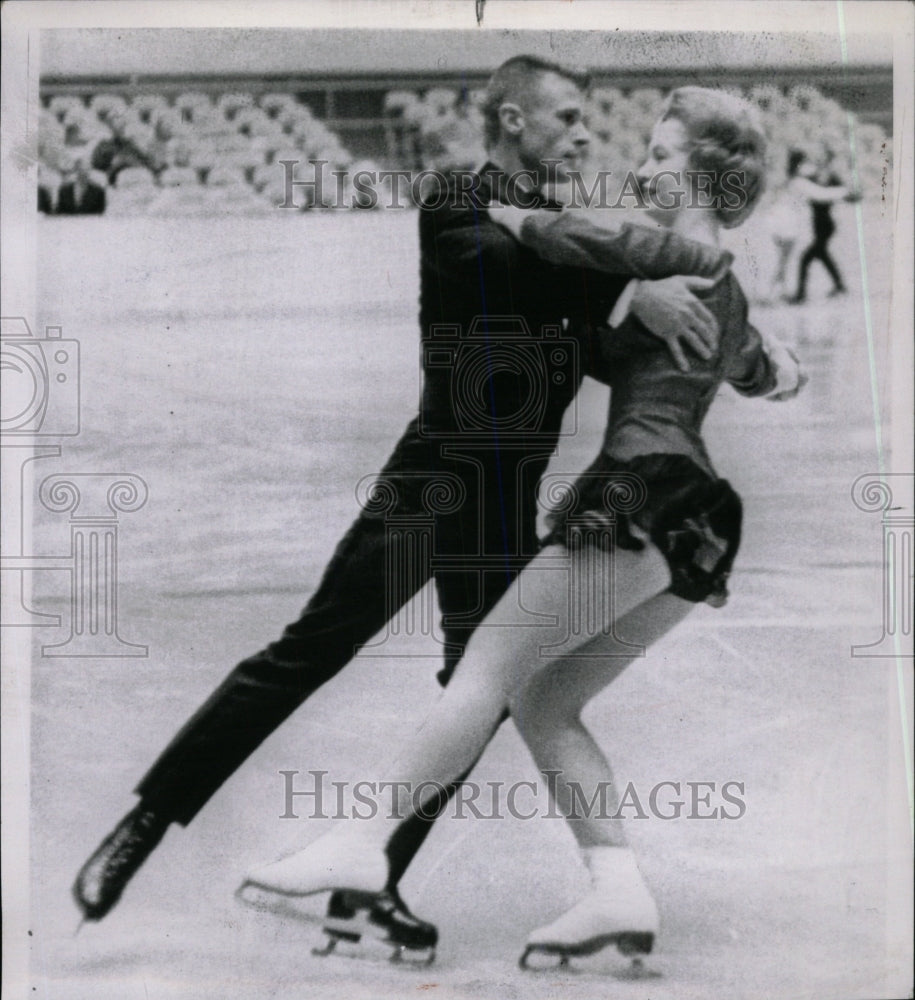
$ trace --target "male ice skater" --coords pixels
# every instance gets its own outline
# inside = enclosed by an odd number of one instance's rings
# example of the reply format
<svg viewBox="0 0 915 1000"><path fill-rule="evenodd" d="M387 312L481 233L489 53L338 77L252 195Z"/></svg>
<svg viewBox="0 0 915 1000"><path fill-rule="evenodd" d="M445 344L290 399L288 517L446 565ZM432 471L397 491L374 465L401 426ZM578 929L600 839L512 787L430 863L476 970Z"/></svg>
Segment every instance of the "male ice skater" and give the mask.
<svg viewBox="0 0 915 1000"><path fill-rule="evenodd" d="M419 414L408 426L381 473L374 493L338 546L303 614L264 650L241 662L183 727L136 788L141 800L83 866L74 885L75 899L89 921L104 918L172 822L185 826L238 766L313 692L337 674L432 575L436 586L446 647L441 682L446 683L470 635L536 551L536 485L557 445L563 413L597 353L590 330L604 323L629 278L656 279L640 283L629 308L682 359L682 343L704 356L715 335L714 322L680 275L715 276L726 263L718 252L662 231L625 227L619 231L619 276L547 265L488 217L487 205L528 188L528 204L537 204L542 183L578 167L590 141L583 119L587 75L532 57L518 56L501 65L489 82L485 113L489 163L477 174L462 177L447 197L420 211L421 327L425 376ZM428 832L430 820L405 822L388 844L391 876L386 892L374 897L361 914L367 930L408 949L434 946L436 928L412 916L397 894L397 883ZM433 566L415 567L408 580L391 572L407 557L389 521L430 517L434 518ZM331 897L330 915L343 920L356 915L344 899Z"/></svg>
<svg viewBox="0 0 915 1000"><path fill-rule="evenodd" d="M814 260L820 260L834 284L829 294L830 298L845 294L847 290L838 266L829 251L828 245L836 230L836 225L832 215L833 204L842 201L860 201L860 195L846 187L833 168L834 155L831 149L824 148L821 155L819 166L805 157L797 167L797 175L791 183L795 191L808 201L811 212L812 238L800 258L798 266L798 280L796 293L787 300L792 304L805 303L809 268Z"/></svg>

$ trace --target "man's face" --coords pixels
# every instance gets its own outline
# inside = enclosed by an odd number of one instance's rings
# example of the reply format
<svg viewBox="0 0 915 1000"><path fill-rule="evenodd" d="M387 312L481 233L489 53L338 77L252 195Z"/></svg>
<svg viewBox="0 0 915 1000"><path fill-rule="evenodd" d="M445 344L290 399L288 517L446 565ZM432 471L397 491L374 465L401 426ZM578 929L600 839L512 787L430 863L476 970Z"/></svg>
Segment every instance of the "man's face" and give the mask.
<svg viewBox="0 0 915 1000"><path fill-rule="evenodd" d="M558 161L555 167L549 166L549 172L555 171L556 180L568 178L568 172L580 169L590 141L590 135L584 123L585 94L571 80L554 73L540 74L521 104L523 126L520 134L519 155L525 169L536 171L543 178L547 169L543 165L545 161Z"/></svg>

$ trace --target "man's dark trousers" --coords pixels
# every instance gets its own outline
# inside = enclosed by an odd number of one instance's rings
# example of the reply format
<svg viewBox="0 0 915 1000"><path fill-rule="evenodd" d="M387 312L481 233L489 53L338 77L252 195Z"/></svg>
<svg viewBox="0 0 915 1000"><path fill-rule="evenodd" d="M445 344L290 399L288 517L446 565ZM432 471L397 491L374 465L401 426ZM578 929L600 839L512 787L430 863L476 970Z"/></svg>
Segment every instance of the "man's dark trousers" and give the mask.
<svg viewBox="0 0 915 1000"><path fill-rule="evenodd" d="M390 531L392 523L414 524L429 512L423 500L424 488L442 482L457 467L442 460L440 443L423 438L414 419L408 427L378 479L398 501L394 510L373 511L369 503L338 545L320 583L299 619L288 627L279 640L237 666L179 732L136 789L148 807L177 822L186 825L228 777L303 701L350 662L357 650L383 628L397 604L404 604L434 574L446 645L444 679L451 674L471 633L502 595L537 547L534 489L522 480L525 497L518 496L518 470L510 454L499 464L506 480L495 487L492 481L499 469L484 477L482 506L469 499L455 514L436 516L434 557L451 557L446 572L432 572L431 560L392 580L392 568L402 566L411 542L402 532ZM482 543L490 554L485 574L474 564L481 542L474 534L474 523L484 524ZM546 446L528 474L539 475L552 450ZM526 465L537 454L526 448Z"/></svg>
<svg viewBox="0 0 915 1000"><path fill-rule="evenodd" d="M550 266L516 242L486 215L487 200L501 180L490 181L491 168L484 168L476 202L452 201L420 215L420 323L424 344L424 386L420 414L408 427L381 474L380 496L393 495L396 507L379 512L369 504L340 543L319 586L301 616L267 649L239 664L173 740L136 789L146 805L164 817L185 825L238 766L313 692L343 668L412 594L434 574L447 647L445 680L471 634L536 550L536 486L557 444L564 412L599 352L592 331L606 316L627 281L622 271L610 274ZM553 345L537 341L542 331L559 329L567 318L579 349L576 370L545 370L536 425L506 436L512 415L525 413L532 389L523 377L493 365L482 386L487 408L491 405L492 431L473 442L466 437L454 405L460 380L435 360L442 351L435 330L446 326L445 352L454 354L456 331L469 331L482 316L485 329L483 352L509 357L521 348L501 319L521 316L531 332L530 348L549 365L555 364ZM391 566L400 565L397 536L389 530L393 518L426 518L430 504L430 485L441 477L465 485L467 496L454 510L434 512L435 557L449 566L392 577ZM643 229L642 253L634 253L630 238L626 257L644 261L638 277L656 278L679 273L710 273L721 256L673 236Z"/></svg>

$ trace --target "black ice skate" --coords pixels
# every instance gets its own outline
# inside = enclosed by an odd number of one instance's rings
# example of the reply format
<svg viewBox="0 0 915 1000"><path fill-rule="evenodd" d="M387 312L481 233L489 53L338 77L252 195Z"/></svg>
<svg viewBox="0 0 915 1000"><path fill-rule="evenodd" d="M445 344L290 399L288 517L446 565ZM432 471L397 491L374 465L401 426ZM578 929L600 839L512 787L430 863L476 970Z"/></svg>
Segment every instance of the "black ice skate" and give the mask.
<svg viewBox="0 0 915 1000"><path fill-rule="evenodd" d="M389 959L394 962L405 961L415 964L429 965L434 961L438 935L435 925L414 916L395 890L387 890L368 900L363 893L333 892L323 926L327 939L325 947L313 949L313 954L324 956L334 952L339 942L355 944L371 939L394 947Z"/></svg>
<svg viewBox="0 0 915 1000"><path fill-rule="evenodd" d="M127 814L82 867L73 886L73 895L86 920L100 921L117 903L129 881L161 840L171 821L146 808L142 803Z"/></svg>

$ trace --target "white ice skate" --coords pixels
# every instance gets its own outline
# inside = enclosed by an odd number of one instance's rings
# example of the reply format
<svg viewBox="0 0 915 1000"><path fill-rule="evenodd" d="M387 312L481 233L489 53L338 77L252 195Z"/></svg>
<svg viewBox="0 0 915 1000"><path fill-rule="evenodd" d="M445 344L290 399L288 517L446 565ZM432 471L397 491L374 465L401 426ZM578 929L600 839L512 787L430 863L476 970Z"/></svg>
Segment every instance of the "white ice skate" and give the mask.
<svg viewBox="0 0 915 1000"><path fill-rule="evenodd" d="M352 905L369 905L385 887L388 875L387 858L382 850L354 837L333 830L315 841L305 849L273 863L256 868L249 872L236 892L237 899L257 909L276 910L280 901L304 897L327 891L345 890Z"/></svg>
<svg viewBox="0 0 915 1000"><path fill-rule="evenodd" d="M519 962L521 969L530 968L528 961L532 954L558 956L561 967L567 965L571 957L591 955L612 944L623 954L634 958L651 952L659 922L657 907L637 868L632 852L622 848L592 848L586 854L592 877L593 888L582 900L550 924L532 932Z"/></svg>

